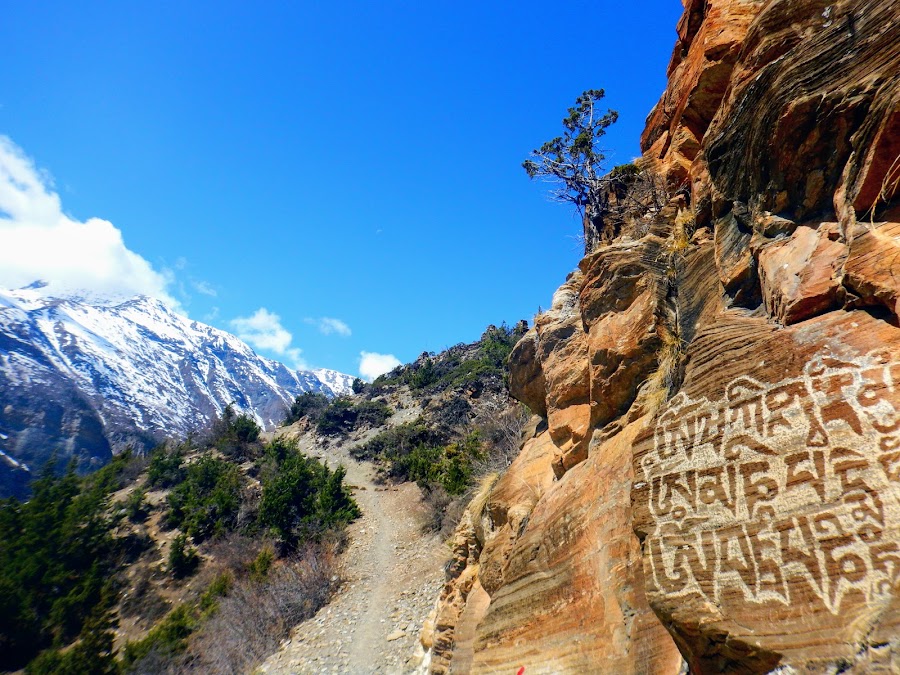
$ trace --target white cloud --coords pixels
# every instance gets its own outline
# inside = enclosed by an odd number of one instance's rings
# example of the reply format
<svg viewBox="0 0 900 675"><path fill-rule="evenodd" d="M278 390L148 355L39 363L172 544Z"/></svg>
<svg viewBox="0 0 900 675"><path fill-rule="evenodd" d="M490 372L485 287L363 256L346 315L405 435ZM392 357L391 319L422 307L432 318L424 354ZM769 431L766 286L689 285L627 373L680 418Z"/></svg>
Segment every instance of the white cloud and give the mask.
<svg viewBox="0 0 900 675"><path fill-rule="evenodd" d="M108 221L96 218L81 222L63 213L60 199L48 174L37 169L31 159L6 136L0 136L0 287L19 288L40 279L48 283L45 293L50 295L76 291L87 291L101 295L128 296L143 294L157 298L176 308L180 305L168 292L172 275L156 270L146 259L126 248L121 231Z"/></svg>
<svg viewBox="0 0 900 675"><path fill-rule="evenodd" d="M202 280L191 280L191 284L194 289L195 290L200 293L212 297L217 297L217 291L210 283Z"/></svg>
<svg viewBox="0 0 900 675"><path fill-rule="evenodd" d="M273 351L280 354L287 349L292 341L292 335L281 325L279 315L270 312L265 308L259 308L251 317L238 317L230 322L238 337L256 347Z"/></svg>
<svg viewBox="0 0 900 675"><path fill-rule="evenodd" d="M306 318L304 321L308 324L316 326L319 331L325 335L337 334L343 337L349 337L352 333L350 327L343 321L338 319L327 317L319 318Z"/></svg>
<svg viewBox="0 0 900 675"><path fill-rule="evenodd" d="M290 366L291 366L296 370L308 370L309 366L303 358L302 355L302 349L298 348L289 348L285 350L284 356Z"/></svg>
<svg viewBox="0 0 900 675"><path fill-rule="evenodd" d="M293 339L293 335L282 326L280 316L269 311L265 308L259 308L251 317L239 317L229 322L237 336L255 348L270 351L285 359L291 365L297 369L306 369L307 367L302 357L302 349L291 346Z"/></svg>
<svg viewBox="0 0 900 675"><path fill-rule="evenodd" d="M362 351L360 357L359 373L365 379L369 381L373 380L379 376L392 370L402 364L393 354L384 354Z"/></svg>

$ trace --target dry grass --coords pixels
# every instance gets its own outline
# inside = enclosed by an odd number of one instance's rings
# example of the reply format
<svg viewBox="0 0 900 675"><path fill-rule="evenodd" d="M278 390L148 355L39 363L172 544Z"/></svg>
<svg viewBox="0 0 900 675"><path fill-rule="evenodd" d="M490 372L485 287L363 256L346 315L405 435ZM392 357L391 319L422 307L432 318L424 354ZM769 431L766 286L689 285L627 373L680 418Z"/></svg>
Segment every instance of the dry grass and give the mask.
<svg viewBox="0 0 900 675"><path fill-rule="evenodd" d="M695 217L693 211L689 209L679 209L674 222L671 234L667 242L668 247L671 252L679 253L684 251L689 247L691 238L695 225Z"/></svg>
<svg viewBox="0 0 900 675"><path fill-rule="evenodd" d="M467 502L465 495L458 497L452 497L441 485L430 485L422 490L423 502L426 508L426 517L423 527L424 531L437 533L443 538L449 537L453 533L465 510Z"/></svg>
<svg viewBox="0 0 900 675"><path fill-rule="evenodd" d="M191 670L210 673L249 673L268 656L276 651L295 625L311 617L327 602L335 587L336 559L334 552L320 546L310 545L290 559L272 569L265 581L259 583L248 580L238 582L229 594L221 599L218 610L192 639L189 648L190 653L196 655Z"/></svg>
<svg viewBox="0 0 900 675"><path fill-rule="evenodd" d="M239 578L250 564L264 548L273 546L269 539L250 537L236 532L208 543L205 547L205 551L210 559L215 561L215 565L205 572L210 581L216 574L226 571Z"/></svg>
<svg viewBox="0 0 900 675"><path fill-rule="evenodd" d="M155 648L130 669L135 673L168 673L175 675L190 673L213 673L218 674L249 673L279 648L294 626L311 617L327 602L337 586L337 553L332 545L311 543L292 556L273 566L264 579L253 579L250 575L241 574L223 597L219 598L215 609L199 615L197 628L188 639L186 651L174 654L163 647Z"/></svg>
<svg viewBox="0 0 900 675"><path fill-rule="evenodd" d="M139 627L149 629L171 609L172 603L166 599L153 582L153 571L148 567L143 567L137 574L130 589L123 597L120 607L120 615L125 618L135 619Z"/></svg>
<svg viewBox="0 0 900 675"><path fill-rule="evenodd" d="M689 247L695 223L694 213L688 209L679 209L659 260L662 266L669 297L672 303L673 315L660 322L659 337L662 344L658 354L658 368L645 384L642 391L645 404L650 411L658 410L671 396L680 385L681 373L687 346L681 336L678 305L679 278L682 261Z"/></svg>
<svg viewBox="0 0 900 675"><path fill-rule="evenodd" d="M883 179L879 195L879 199L885 203L889 203L894 197L900 187L900 155L898 155L888 169Z"/></svg>
<svg viewBox="0 0 900 675"><path fill-rule="evenodd" d="M658 353L658 368L648 379L643 386L640 393L644 408L648 412L652 413L662 408L679 385L681 369L686 350L686 346L681 339L666 328L660 331L662 345Z"/></svg>
<svg viewBox="0 0 900 675"><path fill-rule="evenodd" d="M484 476L505 471L519 453L522 443L524 430L531 416L527 408L519 403L500 408L494 406L482 408L473 422L487 446L485 457L475 463L475 476Z"/></svg>
<svg viewBox="0 0 900 675"><path fill-rule="evenodd" d="M677 335L667 330L662 333L663 346L660 351L659 370L661 382L668 397L679 385L681 365L686 353L686 346L683 340Z"/></svg>
<svg viewBox="0 0 900 675"><path fill-rule="evenodd" d="M468 508L473 518L473 522L478 540L483 543L485 540L485 536L482 525L487 506L494 487L500 477L500 473L491 473L482 477L475 489L475 494L469 503Z"/></svg>
<svg viewBox="0 0 900 675"><path fill-rule="evenodd" d="M617 229L624 230L627 224L631 238L638 240L643 238L649 233L655 217L672 196L664 178L649 168L643 167L624 184L624 190L618 187L614 188L615 199L610 200L608 218L612 221L621 223Z"/></svg>
<svg viewBox="0 0 900 675"><path fill-rule="evenodd" d="M475 489L475 493L469 505L469 509L476 515L482 515L486 507L494 486L500 477L500 473L491 473L482 477Z"/></svg>

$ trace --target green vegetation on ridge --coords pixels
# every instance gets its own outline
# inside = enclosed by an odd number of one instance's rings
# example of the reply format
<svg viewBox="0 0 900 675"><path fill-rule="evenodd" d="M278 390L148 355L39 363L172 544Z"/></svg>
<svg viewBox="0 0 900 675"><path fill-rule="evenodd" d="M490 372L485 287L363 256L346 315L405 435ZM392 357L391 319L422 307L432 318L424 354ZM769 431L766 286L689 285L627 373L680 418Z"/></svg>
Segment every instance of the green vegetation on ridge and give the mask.
<svg viewBox="0 0 900 675"><path fill-rule="evenodd" d="M345 525L360 514L345 483L343 467L333 470L300 452L295 442L279 439L264 445L259 440L259 428L251 419L228 410L202 449L190 441L160 446L147 459L124 453L94 474L79 477L72 466L62 477L55 474L50 463L33 486L33 496L24 504L12 499L0 502L0 671L24 668L29 674L80 673L160 672L176 661L200 658L191 645L198 641L218 642L215 631L255 633L254 646L229 651L231 661L218 661L216 673L251 669L281 639L287 622L310 615L325 601L331 588L331 552ZM127 595L129 616L165 617L119 655L113 650L116 609ZM202 585L167 614L170 603L159 597L161 590L184 587L190 577ZM178 529L167 545L152 539L150 525ZM272 604L247 607L247 594L258 594ZM140 564L144 577L127 573L133 564ZM251 475L259 478L259 489L251 489ZM287 592L294 599L285 605L279 598ZM114 493L127 488L117 502Z"/></svg>
<svg viewBox="0 0 900 675"><path fill-rule="evenodd" d="M423 413L415 420L389 427L350 450L352 457L376 461L385 480L416 481L429 507L430 527L448 533L455 524L471 490L482 477L505 469L518 452L522 429L528 416L523 407L510 401L507 387L509 354L527 330L524 320L513 327L505 325L488 327L477 343L457 345L439 354L424 354L414 363L400 367L377 379L362 392L371 399L392 397L400 387L409 387L409 395L423 407Z"/></svg>
<svg viewBox="0 0 900 675"><path fill-rule="evenodd" d="M441 359L435 359L433 354L427 355L412 364L400 367L376 379L371 386L375 393L390 385L407 384L414 390L424 390L435 393L458 387L477 383L485 379L495 378L504 383L507 376L507 360L514 346L527 330L526 322L520 322L513 328L503 323L500 327L489 326L475 347L474 354L468 354L467 345L458 345L444 352Z"/></svg>
<svg viewBox="0 0 900 675"><path fill-rule="evenodd" d="M42 649L64 646L83 633L87 638L95 634L113 603L116 590L109 577L125 557L127 542L114 539L112 533L119 520L119 515L110 512L110 495L119 487L118 479L122 466L130 457L121 455L101 470L85 478L77 477L73 464L62 477L55 475L52 462L47 464L39 479L32 484L32 498L23 504L11 498L0 504L0 668L20 669Z"/></svg>
<svg viewBox="0 0 900 675"><path fill-rule="evenodd" d="M305 418L316 426L318 433L327 436L337 436L345 434L362 427L377 427L384 423L394 412L384 402L365 399L354 401L346 397L339 397L330 399L323 394L311 392L305 392L295 398L284 421L285 426Z"/></svg>

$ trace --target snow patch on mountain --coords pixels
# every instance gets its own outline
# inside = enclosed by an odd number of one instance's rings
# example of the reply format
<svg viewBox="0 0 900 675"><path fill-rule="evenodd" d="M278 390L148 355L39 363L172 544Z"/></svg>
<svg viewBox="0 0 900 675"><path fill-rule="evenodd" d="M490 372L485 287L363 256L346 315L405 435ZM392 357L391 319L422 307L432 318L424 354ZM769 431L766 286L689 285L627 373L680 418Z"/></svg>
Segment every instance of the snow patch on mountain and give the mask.
<svg viewBox="0 0 900 675"><path fill-rule="evenodd" d="M19 468L27 472L30 472L30 468L25 464L14 459L1 450L0 451L0 458L6 461L10 465L15 468ZM0 434L0 440L8 440L4 435Z"/></svg>
<svg viewBox="0 0 900 675"><path fill-rule="evenodd" d="M326 369L316 369L311 372L337 396L349 395L353 391L352 387L353 383L357 378L337 371Z"/></svg>
<svg viewBox="0 0 900 675"><path fill-rule="evenodd" d="M39 460L38 453L61 452L65 455L103 461L109 450L88 447L100 428L113 452L139 440L178 436L207 427L231 403L237 411L252 415L262 427L270 429L279 423L296 394L313 390L331 396L350 393L354 377L331 370L298 371L256 354L247 344L231 334L180 315L158 300L143 296L114 301L99 301L82 297L43 297L38 287L0 292L0 441L0 451L14 462ZM54 445L39 452L34 446L38 441Z"/></svg>

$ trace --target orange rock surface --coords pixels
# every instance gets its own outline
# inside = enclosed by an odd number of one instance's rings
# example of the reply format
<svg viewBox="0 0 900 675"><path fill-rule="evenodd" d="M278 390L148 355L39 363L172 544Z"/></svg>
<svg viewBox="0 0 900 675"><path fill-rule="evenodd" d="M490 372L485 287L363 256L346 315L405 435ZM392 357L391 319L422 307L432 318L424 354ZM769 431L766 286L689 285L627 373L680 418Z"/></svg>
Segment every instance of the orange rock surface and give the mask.
<svg viewBox="0 0 900 675"><path fill-rule="evenodd" d="M511 355L511 391L543 419L509 470L473 501L457 532L448 582L437 608L440 626L432 653L432 672L553 673L867 673L900 671L900 67L900 3L890 0L686 0L665 94L647 119L642 166L665 177L673 196L667 207L644 214L646 228L615 228L616 237L593 247Z"/></svg>

